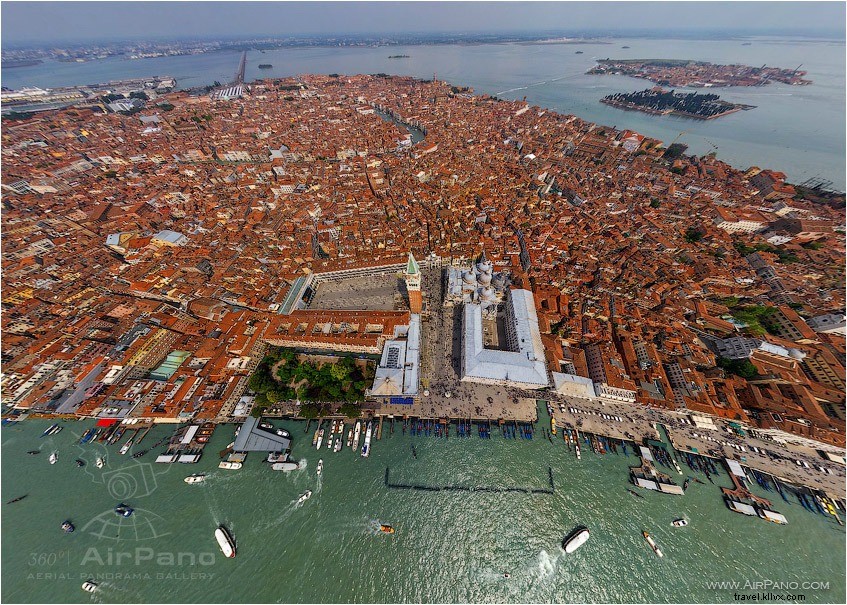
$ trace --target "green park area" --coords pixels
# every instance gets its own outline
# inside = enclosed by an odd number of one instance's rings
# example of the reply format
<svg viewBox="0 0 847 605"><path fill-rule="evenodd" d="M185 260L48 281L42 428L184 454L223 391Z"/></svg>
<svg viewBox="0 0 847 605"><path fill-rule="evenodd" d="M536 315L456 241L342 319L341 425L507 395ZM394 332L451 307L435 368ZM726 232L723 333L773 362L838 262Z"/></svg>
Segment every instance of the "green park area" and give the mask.
<svg viewBox="0 0 847 605"><path fill-rule="evenodd" d="M358 416L360 412L359 403L364 400L364 391L373 379L375 369L372 362L346 357L310 356L299 354L294 349L271 347L249 380L248 387L257 394L252 415L261 415L268 406L280 402L296 399L302 401L300 415L304 417L317 417L325 411L322 406L328 402L343 402L339 411L350 417Z"/></svg>

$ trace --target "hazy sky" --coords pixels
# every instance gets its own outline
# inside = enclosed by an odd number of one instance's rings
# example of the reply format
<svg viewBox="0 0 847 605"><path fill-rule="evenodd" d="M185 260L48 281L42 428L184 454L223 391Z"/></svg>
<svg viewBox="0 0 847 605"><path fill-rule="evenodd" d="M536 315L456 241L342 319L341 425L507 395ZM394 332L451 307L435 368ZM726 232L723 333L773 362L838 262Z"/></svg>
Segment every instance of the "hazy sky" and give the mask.
<svg viewBox="0 0 847 605"><path fill-rule="evenodd" d="M587 31L665 30L671 32L725 29L729 32L765 33L774 32L806 34L814 32L844 38L845 2L533 2L43 2L3 0L0 9L2 13L2 41L7 43L138 38L291 35L314 33L336 34L418 32Z"/></svg>

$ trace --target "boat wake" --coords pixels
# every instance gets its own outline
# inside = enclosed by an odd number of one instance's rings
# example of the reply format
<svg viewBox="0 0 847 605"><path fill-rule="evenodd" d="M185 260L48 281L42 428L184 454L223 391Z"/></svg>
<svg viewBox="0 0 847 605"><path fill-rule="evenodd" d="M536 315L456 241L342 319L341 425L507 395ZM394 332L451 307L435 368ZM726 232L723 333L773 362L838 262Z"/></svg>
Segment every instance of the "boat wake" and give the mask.
<svg viewBox="0 0 847 605"><path fill-rule="evenodd" d="M539 554L537 562L537 566L534 570L535 574L537 574L538 579L543 580L554 574L559 560L562 553L550 555L546 550L542 549Z"/></svg>

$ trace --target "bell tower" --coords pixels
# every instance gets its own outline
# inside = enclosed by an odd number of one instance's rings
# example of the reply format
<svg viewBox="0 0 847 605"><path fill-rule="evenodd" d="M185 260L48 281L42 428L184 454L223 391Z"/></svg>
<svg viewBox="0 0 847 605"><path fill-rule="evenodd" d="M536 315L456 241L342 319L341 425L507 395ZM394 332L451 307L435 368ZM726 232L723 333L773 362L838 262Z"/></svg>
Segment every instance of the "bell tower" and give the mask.
<svg viewBox="0 0 847 605"><path fill-rule="evenodd" d="M421 272L418 264L411 252L409 252L405 274L405 279L409 300L409 306L412 314L420 314L422 309L421 276Z"/></svg>

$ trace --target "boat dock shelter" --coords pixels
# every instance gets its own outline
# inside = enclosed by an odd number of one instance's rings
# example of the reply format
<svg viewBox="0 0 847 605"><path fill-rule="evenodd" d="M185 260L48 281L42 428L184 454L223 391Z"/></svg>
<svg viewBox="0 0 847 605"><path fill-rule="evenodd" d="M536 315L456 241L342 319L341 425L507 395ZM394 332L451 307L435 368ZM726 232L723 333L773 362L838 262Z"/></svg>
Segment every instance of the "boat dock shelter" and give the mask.
<svg viewBox="0 0 847 605"><path fill-rule="evenodd" d="M253 451L268 452L284 452L290 450L291 442L289 438L283 437L271 432L258 427L260 420L259 418L247 417L242 425L232 448L234 452L249 452Z"/></svg>

